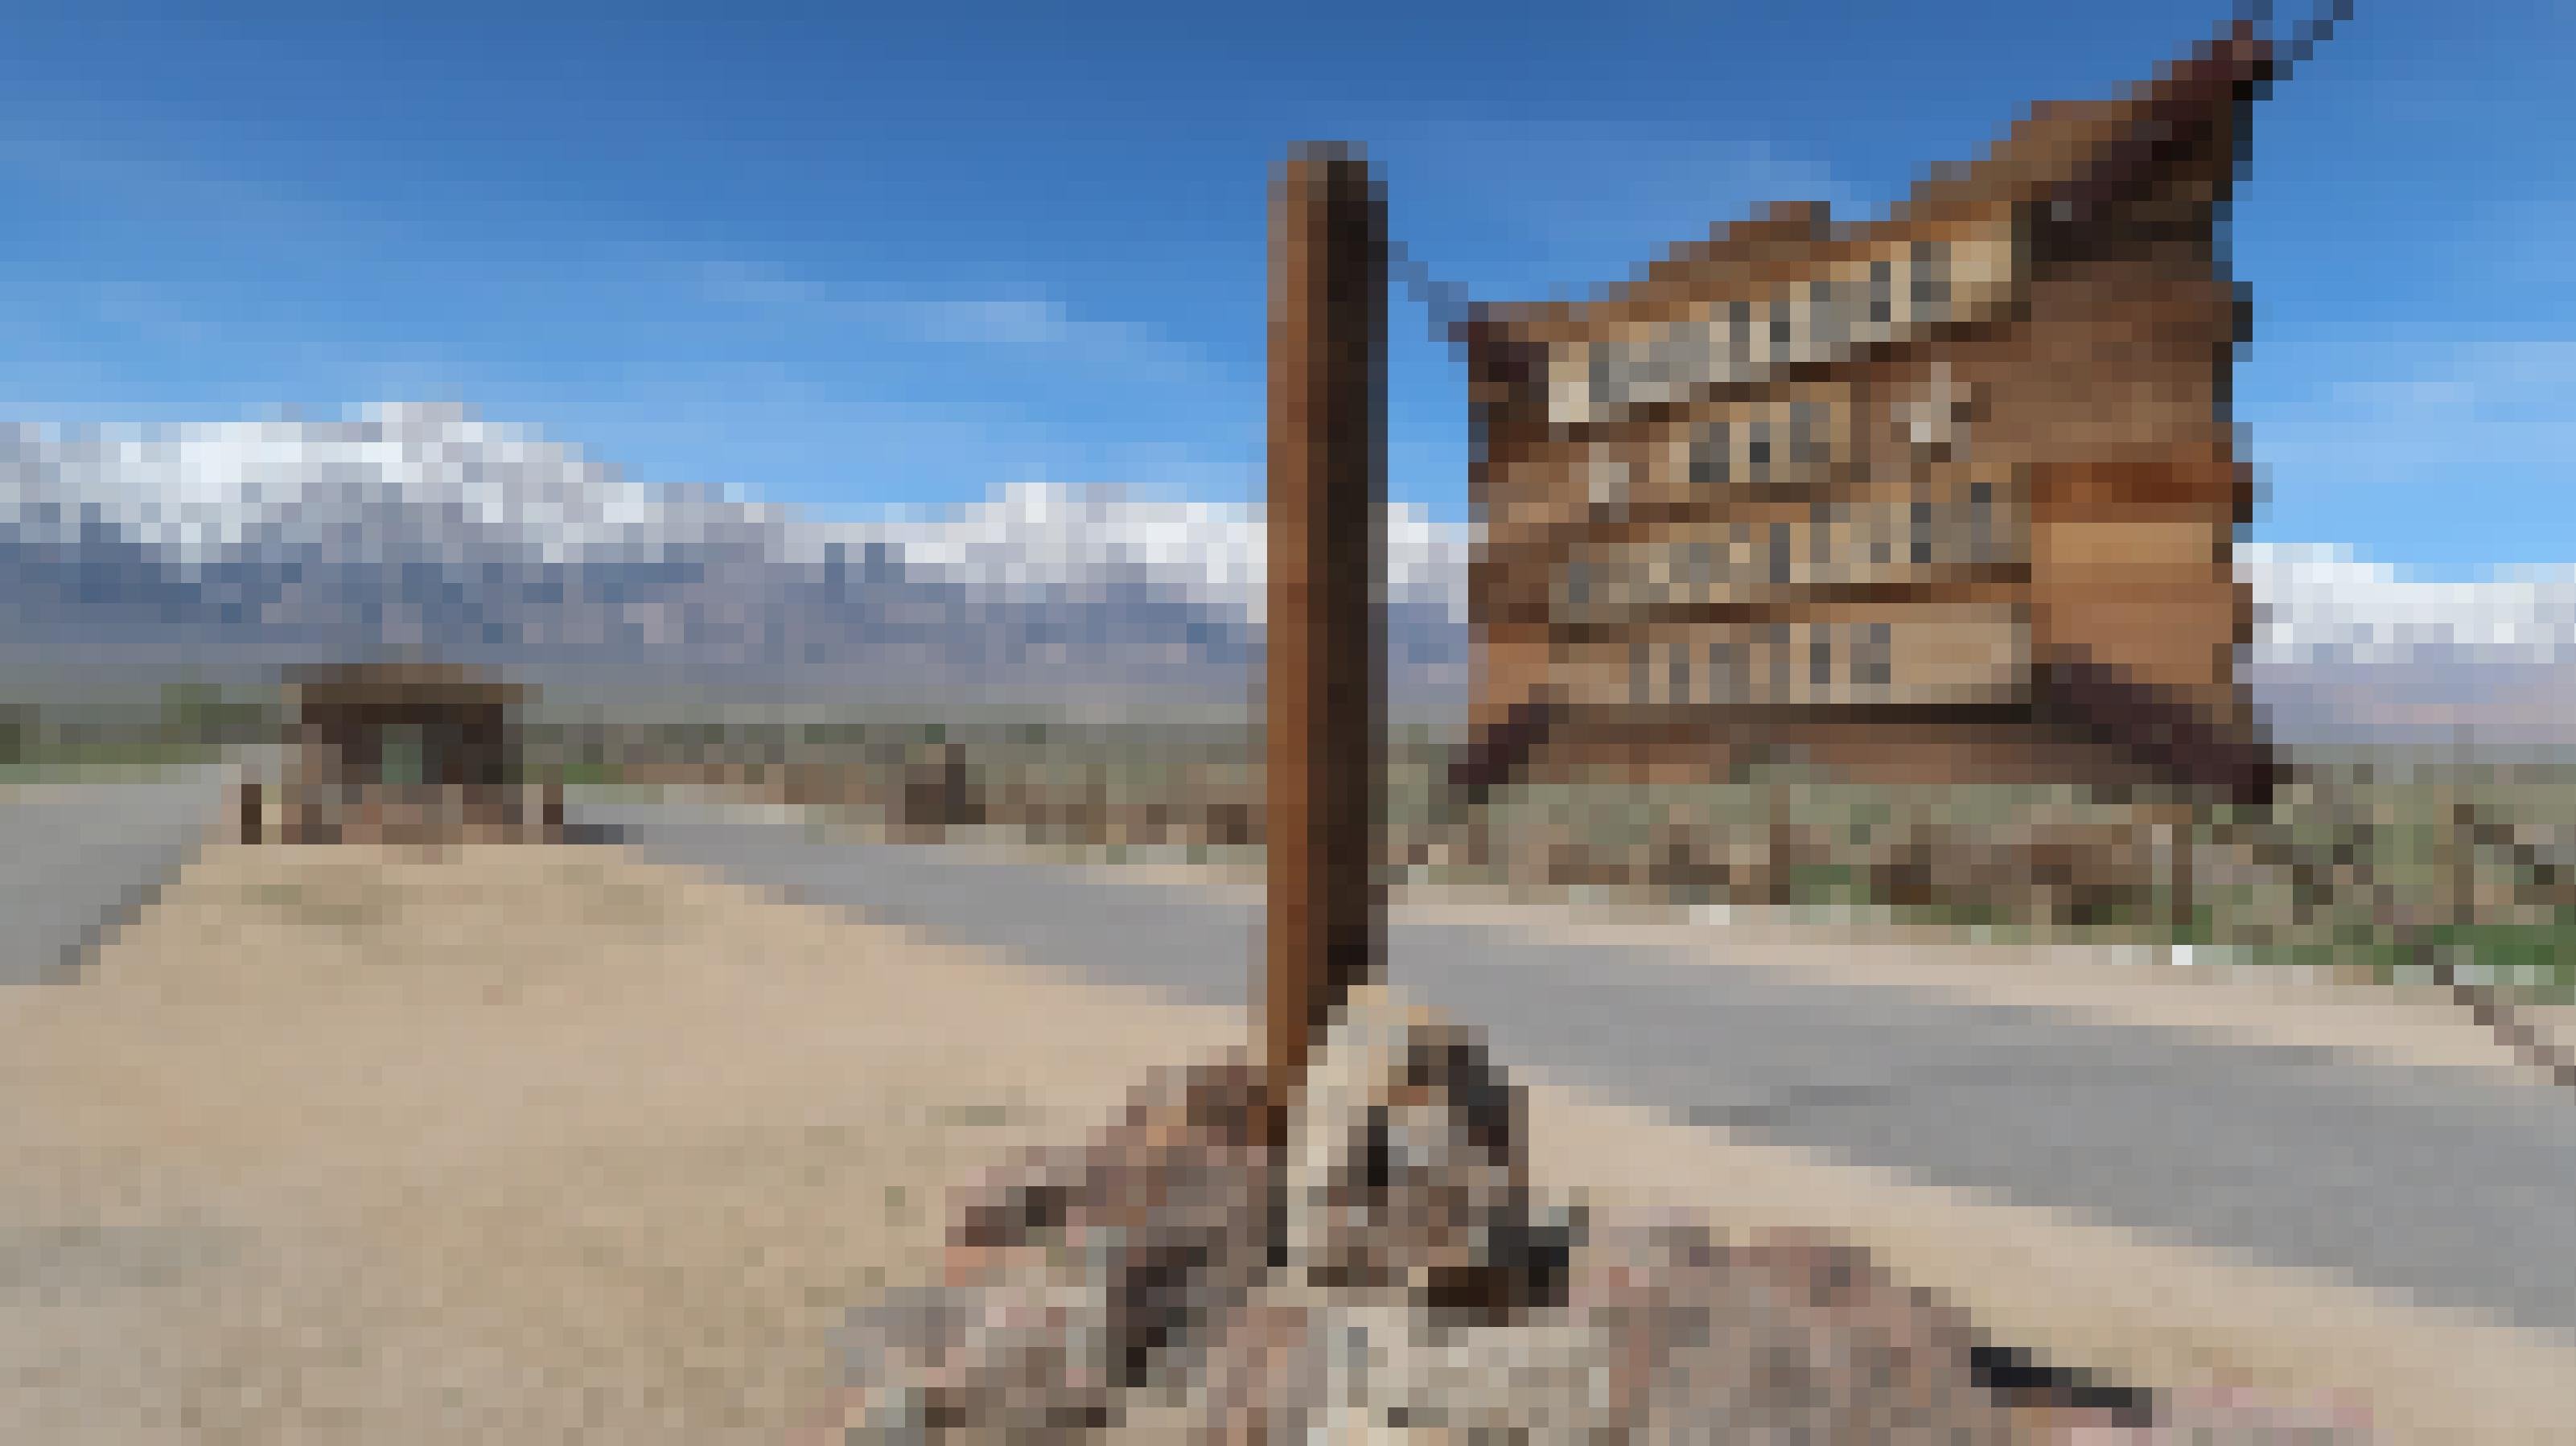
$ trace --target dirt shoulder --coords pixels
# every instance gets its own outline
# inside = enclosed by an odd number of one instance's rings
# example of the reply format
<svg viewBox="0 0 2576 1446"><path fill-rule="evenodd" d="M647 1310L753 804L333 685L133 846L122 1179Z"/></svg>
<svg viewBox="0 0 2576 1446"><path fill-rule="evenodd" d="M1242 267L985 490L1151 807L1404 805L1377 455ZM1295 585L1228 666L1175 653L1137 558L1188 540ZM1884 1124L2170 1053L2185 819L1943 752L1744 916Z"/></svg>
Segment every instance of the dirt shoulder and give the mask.
<svg viewBox="0 0 2576 1446"><path fill-rule="evenodd" d="M927 1270L941 1190L1019 1145L1080 1130L1142 1070L1246 1037L1242 1015L1086 983L599 850L485 846L426 861L356 850L213 847L79 982L0 994L0 1077L12 1090L0 1145L0 1372L34 1383L0 1397L0 1439L158 1442L183 1418L199 1441L775 1440L823 1399L829 1327L853 1298ZM2370 1385L2394 1440L2542 1441L2576 1346L2416 1307L2316 1277L2257 1270L1672 1124L1530 1078L1536 1162L1545 1183L1585 1182L1614 1200L1689 1202L1736 1223L1823 1222L1888 1249L1902 1269L2082 1361L2170 1380L2217 1373L2283 1389Z"/></svg>

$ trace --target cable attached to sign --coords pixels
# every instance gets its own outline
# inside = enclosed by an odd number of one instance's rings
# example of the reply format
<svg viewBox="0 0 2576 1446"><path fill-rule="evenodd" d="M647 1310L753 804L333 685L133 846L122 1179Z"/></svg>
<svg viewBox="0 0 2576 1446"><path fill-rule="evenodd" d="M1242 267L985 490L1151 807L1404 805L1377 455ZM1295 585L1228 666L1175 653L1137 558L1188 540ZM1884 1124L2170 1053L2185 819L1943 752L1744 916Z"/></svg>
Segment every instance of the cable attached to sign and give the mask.
<svg viewBox="0 0 2576 1446"><path fill-rule="evenodd" d="M1483 304L1470 300L1463 284L1436 280L1425 265L1412 257L1402 240L1388 241L1389 271L1403 280L1408 293L1429 312L1432 340L1449 343L1453 349L1464 345L1469 328L1481 317Z"/></svg>
<svg viewBox="0 0 2576 1446"><path fill-rule="evenodd" d="M1407 293L1428 312L1431 339L1462 348L1471 330L1483 317L1485 304L1471 299L1464 284L1436 279L1425 265L1413 256L1403 241L1389 238L1388 257L1391 274L1403 280ZM2287 58L2275 62L2272 79L2285 79L2293 65L2304 63L2332 33L2336 24L2351 20L2351 0L2325 0L2307 20L2294 27L2286 48ZM2239 21L2250 28L2269 27L2272 15L2271 0L2244 0L2239 6Z"/></svg>
<svg viewBox="0 0 2576 1446"><path fill-rule="evenodd" d="M2351 0L2328 0L2301 25L2294 27L2287 48L2287 60L2275 65L2274 80L2285 78L2291 68L2306 61L2320 43L2329 38L2335 24L2351 20ZM2259 28L2268 27L2272 18L2271 0L2249 0L2239 7L2239 17L2248 25Z"/></svg>

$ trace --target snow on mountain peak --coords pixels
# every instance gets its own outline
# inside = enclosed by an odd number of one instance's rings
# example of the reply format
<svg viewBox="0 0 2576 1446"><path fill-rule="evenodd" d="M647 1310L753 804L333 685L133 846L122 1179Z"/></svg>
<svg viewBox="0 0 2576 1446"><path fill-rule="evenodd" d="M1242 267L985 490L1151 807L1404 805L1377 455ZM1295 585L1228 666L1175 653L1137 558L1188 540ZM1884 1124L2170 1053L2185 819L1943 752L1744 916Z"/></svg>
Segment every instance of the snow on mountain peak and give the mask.
<svg viewBox="0 0 2576 1446"><path fill-rule="evenodd" d="M517 544L551 557L610 547L671 528L678 493L625 480L568 448L477 418L462 407L446 404L389 404L364 408L345 421L264 420L145 428L0 427L0 519L14 520L19 531L70 542L86 516L193 564L259 542L289 542L329 549L354 538L368 545Z"/></svg>
<svg viewBox="0 0 2576 1446"><path fill-rule="evenodd" d="M2249 544L2239 549L2239 572L2252 586L2259 605L2252 659L2257 667L2289 667L2318 663L2399 663L2434 650L2479 663L2549 664L2576 658L2576 567L2517 570L2474 582L2434 582L2413 578L2393 566L2360 560L2349 549L2334 545Z"/></svg>
<svg viewBox="0 0 2576 1446"><path fill-rule="evenodd" d="M1108 570L1150 576L1203 603L1235 609L1260 622L1266 614L1267 532L1255 509L1244 504L1147 497L1120 486L1016 483L938 520L899 520L853 530L899 545L907 562L980 586L1009 589L1085 586ZM1465 621L1467 530L1433 523L1414 506L1391 504L1387 526L1389 595L1400 600L1445 603L1455 620Z"/></svg>
<svg viewBox="0 0 2576 1446"><path fill-rule="evenodd" d="M99 526L187 565L283 546L326 559L449 557L573 563L745 551L744 561L813 566L832 544L880 544L920 575L1020 597L1137 579L1256 624L1264 618L1267 537L1258 505L1160 496L1121 486L1018 482L940 516L857 523L823 521L693 488L641 483L524 429L485 421L459 404L374 404L341 421L263 420L142 429L0 426L0 531L68 547ZM2546 664L2576 656L2576 567L2518 573L2470 583L2421 582L2332 546L2246 544L2238 561L2261 606L2252 656L2257 667L2401 661L2430 649L2472 660ZM1387 515L1389 600L1434 607L1450 623L1464 624L1472 530L1397 504Z"/></svg>

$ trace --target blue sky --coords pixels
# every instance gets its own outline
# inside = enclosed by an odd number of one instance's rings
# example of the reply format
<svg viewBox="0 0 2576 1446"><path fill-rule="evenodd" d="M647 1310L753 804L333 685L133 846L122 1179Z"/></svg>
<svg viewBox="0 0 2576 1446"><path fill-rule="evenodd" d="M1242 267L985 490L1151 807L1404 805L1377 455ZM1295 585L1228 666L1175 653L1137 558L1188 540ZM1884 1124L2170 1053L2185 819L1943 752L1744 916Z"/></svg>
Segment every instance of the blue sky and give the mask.
<svg viewBox="0 0 2576 1446"><path fill-rule="evenodd" d="M1579 293L1770 199L1825 198L1840 213L1878 213L1929 163L1971 158L2033 99L2105 96L2224 23L2226 4L1711 3L1631 5L978 6L553 4L134 6L98 1L15 14L0 101L0 418L145 424L340 411L368 400L454 400L567 441L643 480L715 483L841 519L957 504L1015 480L1114 481L1224 501L1259 495L1267 172L1294 139L1357 138L1381 166L1395 231L1435 273L1494 299ZM2339 542L2437 578L2576 560L2565 460L2576 426L2576 293L2562 260L2576 210L2560 139L2576 133L2576 7L2533 0L2367 7L2262 108L2234 228L2236 272L2256 293L2256 338L2239 367L2239 411L2270 485L2254 538ZM1463 377L1415 306L1396 306L1389 411L1393 492L1443 520L1465 518Z"/></svg>

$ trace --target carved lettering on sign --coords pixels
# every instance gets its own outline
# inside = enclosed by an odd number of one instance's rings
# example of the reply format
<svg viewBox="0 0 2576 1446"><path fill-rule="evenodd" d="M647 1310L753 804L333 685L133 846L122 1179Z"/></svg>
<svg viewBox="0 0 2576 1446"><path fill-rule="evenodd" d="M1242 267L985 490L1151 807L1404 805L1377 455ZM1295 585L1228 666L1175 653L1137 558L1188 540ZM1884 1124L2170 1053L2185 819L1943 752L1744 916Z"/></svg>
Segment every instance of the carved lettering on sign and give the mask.
<svg viewBox="0 0 2576 1446"><path fill-rule="evenodd" d="M1610 420L1636 407L1683 402L1713 387L1751 384L1784 366L1844 361L1861 347L1886 343L1915 330L1983 314L2009 297L2023 262L2014 226L2003 224L1948 240L1905 240L1834 264L1763 297L1704 304L1677 320L1635 324L1616 337L1561 346L1549 361L1550 420L1562 424Z"/></svg>
<svg viewBox="0 0 2576 1446"><path fill-rule="evenodd" d="M1556 568L1548 603L1551 615L1581 626L1639 622L1689 609L1764 601L1785 590L1920 585L1986 569L2028 564L2030 525L2016 495L1987 478L1972 478L1938 496L1818 500L1802 516L1773 510L1761 518L1678 525L1660 537L1579 547Z"/></svg>
<svg viewBox="0 0 2576 1446"><path fill-rule="evenodd" d="M1662 493L1676 500L1701 498L1712 490L1816 486L1829 481L1852 461L1856 448L1854 416L1846 395L1821 393L1811 396L1772 399L1728 405L1711 417L1683 424L1673 433L1666 460L1668 475Z"/></svg>
<svg viewBox="0 0 2576 1446"><path fill-rule="evenodd" d="M1966 704L2010 701L2026 686L2029 633L2025 612L2009 603L1915 604L1851 617L1693 627L1651 636L1560 645L1557 672L1577 705L1624 708Z"/></svg>

